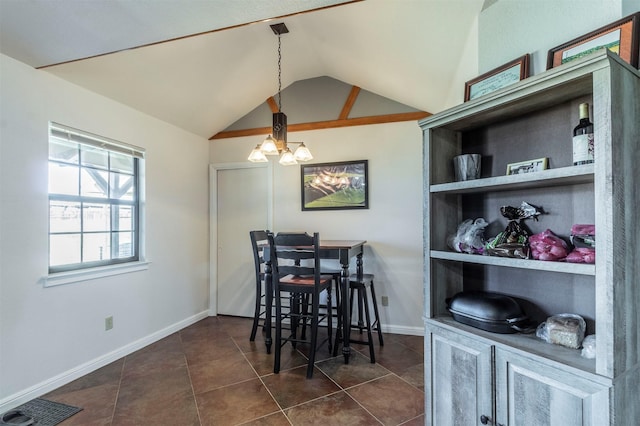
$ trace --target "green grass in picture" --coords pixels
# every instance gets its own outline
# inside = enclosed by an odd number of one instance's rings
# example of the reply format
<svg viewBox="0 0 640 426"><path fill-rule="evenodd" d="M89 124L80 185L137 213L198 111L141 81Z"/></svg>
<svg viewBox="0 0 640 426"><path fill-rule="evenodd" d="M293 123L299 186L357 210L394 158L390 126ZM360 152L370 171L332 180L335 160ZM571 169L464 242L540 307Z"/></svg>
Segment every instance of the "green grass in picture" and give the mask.
<svg viewBox="0 0 640 426"><path fill-rule="evenodd" d="M310 202L306 203L306 207L312 208L333 207L342 207L359 205L363 205L365 200L365 195L364 190L359 190L349 188L342 190L323 197L318 198Z"/></svg>
<svg viewBox="0 0 640 426"><path fill-rule="evenodd" d="M601 49L606 48L610 50L615 53L619 54L620 44L620 40L613 42L606 45L597 46L574 55L563 58L562 61L563 64L579 58L583 57L596 51Z"/></svg>

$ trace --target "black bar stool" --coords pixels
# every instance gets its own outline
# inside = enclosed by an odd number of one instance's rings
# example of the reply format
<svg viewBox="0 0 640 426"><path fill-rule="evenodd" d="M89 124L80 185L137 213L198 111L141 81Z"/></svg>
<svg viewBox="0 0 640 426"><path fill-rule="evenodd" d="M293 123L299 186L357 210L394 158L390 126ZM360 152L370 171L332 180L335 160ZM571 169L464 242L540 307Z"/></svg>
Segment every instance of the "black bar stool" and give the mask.
<svg viewBox="0 0 640 426"><path fill-rule="evenodd" d="M359 277L358 274L351 274L349 278L350 288L350 298L349 302L351 306L352 318L351 329L360 329L360 335L365 329L367 332L367 340L355 339L351 332L350 343L366 344L369 348L370 358L371 363L375 363L375 358L374 343L372 335L372 331L377 331L380 346L384 346L384 342L381 327L380 318L374 284L374 274L363 274ZM357 296L358 308L358 320L357 324L353 324L353 312L354 296ZM371 303L373 306L375 319L372 324L369 305L369 297L366 290L371 292ZM336 333L336 342L334 346L334 356L337 355L338 340L341 339L340 333ZM338 330L340 330L340 325L341 321L339 321Z"/></svg>
<svg viewBox="0 0 640 426"><path fill-rule="evenodd" d="M253 322L250 338L250 341L254 341L256 336L257 329L259 325L260 320L264 321L266 314L265 292L264 277L264 263L265 261L262 255L262 247L268 244L267 235L269 231L267 230L255 230L249 232L251 241L254 261L255 287L255 298Z"/></svg>

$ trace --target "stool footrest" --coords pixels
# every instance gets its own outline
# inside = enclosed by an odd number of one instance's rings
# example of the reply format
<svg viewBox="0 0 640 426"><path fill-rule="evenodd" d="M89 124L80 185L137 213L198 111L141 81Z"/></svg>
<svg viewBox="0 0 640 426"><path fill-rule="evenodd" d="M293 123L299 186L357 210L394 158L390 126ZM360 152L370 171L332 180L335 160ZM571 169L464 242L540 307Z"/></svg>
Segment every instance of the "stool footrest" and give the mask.
<svg viewBox="0 0 640 426"><path fill-rule="evenodd" d="M373 281L374 277L373 274L364 274L360 277L359 278L357 274L352 274L349 278L350 285L353 287L362 287L369 286L373 285Z"/></svg>

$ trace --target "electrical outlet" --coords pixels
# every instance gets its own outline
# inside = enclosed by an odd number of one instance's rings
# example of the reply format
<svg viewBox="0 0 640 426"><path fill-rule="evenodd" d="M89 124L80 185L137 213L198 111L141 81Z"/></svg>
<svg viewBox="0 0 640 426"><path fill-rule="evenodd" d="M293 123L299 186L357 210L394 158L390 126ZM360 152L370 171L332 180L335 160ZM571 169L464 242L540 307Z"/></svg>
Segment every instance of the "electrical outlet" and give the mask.
<svg viewBox="0 0 640 426"><path fill-rule="evenodd" d="M389 300L388 296L382 296L381 298L381 302L382 306L388 306L389 304Z"/></svg>
<svg viewBox="0 0 640 426"><path fill-rule="evenodd" d="M113 327L113 316L110 316L105 318L105 331L111 330Z"/></svg>

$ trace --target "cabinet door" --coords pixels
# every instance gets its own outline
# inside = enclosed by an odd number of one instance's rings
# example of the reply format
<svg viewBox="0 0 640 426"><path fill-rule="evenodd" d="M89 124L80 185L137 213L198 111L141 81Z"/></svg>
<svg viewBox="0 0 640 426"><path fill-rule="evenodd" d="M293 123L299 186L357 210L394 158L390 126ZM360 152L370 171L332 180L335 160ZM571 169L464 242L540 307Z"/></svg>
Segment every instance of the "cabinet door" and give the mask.
<svg viewBox="0 0 640 426"><path fill-rule="evenodd" d="M496 353L496 401L497 423L512 426L572 426L576 425L593 426L609 425L609 386L588 379L544 363L497 348Z"/></svg>
<svg viewBox="0 0 640 426"><path fill-rule="evenodd" d="M492 370L492 346L440 328L427 326L427 339L425 339L425 402L426 424L437 426L463 426L480 425L481 416L492 417L493 405Z"/></svg>

